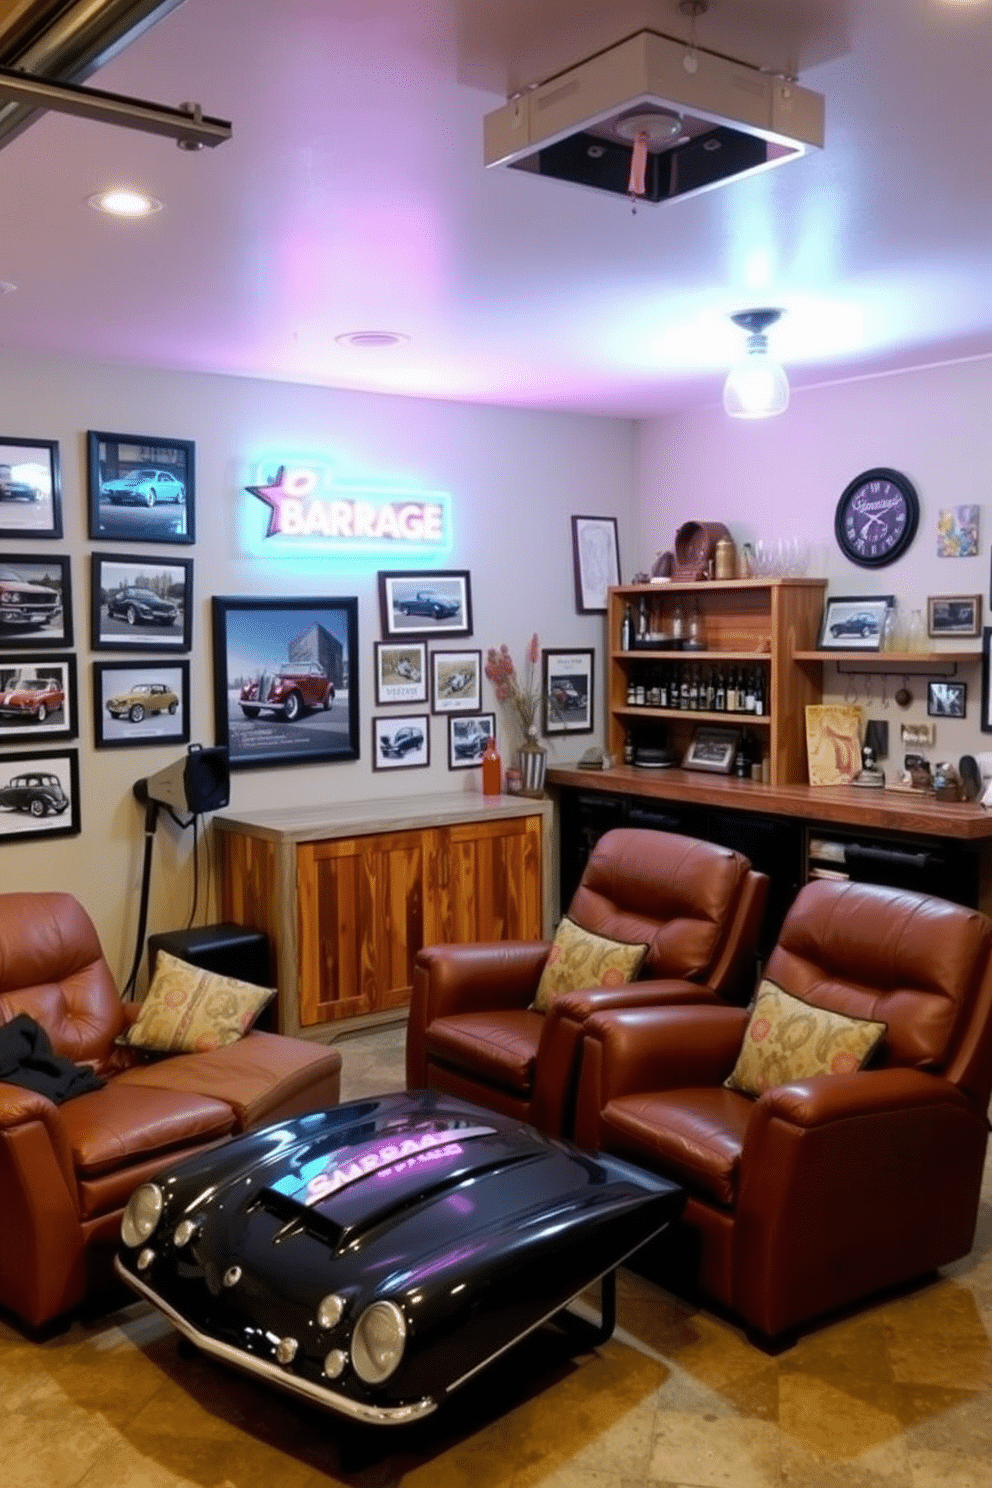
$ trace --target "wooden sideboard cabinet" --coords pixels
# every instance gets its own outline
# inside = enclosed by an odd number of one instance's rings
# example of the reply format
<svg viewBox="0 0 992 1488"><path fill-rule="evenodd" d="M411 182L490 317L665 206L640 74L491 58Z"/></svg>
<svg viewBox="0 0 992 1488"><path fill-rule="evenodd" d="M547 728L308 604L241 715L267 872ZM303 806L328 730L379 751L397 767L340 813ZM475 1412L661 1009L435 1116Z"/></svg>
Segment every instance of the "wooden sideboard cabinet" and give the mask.
<svg viewBox="0 0 992 1488"><path fill-rule="evenodd" d="M420 947L432 943L506 939L537 939L549 933L552 920L551 802L503 796L493 799L463 795L424 798L421 802L360 802L335 810L281 810L215 817L222 916L268 934L275 959L279 1031L317 1036L343 1019L374 1023L407 1005L411 991L413 962Z"/></svg>

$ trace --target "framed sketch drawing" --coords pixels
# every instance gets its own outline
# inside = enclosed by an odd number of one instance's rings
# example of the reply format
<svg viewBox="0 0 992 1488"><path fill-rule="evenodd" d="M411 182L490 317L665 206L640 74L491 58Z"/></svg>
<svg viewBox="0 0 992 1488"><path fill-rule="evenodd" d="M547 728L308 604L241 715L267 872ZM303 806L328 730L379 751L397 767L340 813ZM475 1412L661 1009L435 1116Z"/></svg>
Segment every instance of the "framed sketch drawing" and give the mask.
<svg viewBox="0 0 992 1488"><path fill-rule="evenodd" d="M58 442L0 436L0 537L31 538L61 538L63 534L62 519L59 450Z"/></svg>
<svg viewBox="0 0 992 1488"><path fill-rule="evenodd" d="M87 435L89 530L90 539L183 544L195 542L195 447L192 441L155 436L105 433L91 430Z"/></svg>
<svg viewBox="0 0 992 1488"><path fill-rule="evenodd" d="M375 642L374 647L375 685L375 702L377 706L398 703L427 702L427 667L426 646L425 642Z"/></svg>
<svg viewBox="0 0 992 1488"><path fill-rule="evenodd" d="M77 736L78 722L75 655L30 654L22 655L0 654L0 748L10 741L38 743L54 738L71 739Z"/></svg>
<svg viewBox="0 0 992 1488"><path fill-rule="evenodd" d="M617 518L573 515L571 519L576 605L578 613L606 612L607 607L607 590L620 582Z"/></svg>
<svg viewBox="0 0 992 1488"><path fill-rule="evenodd" d="M481 650L451 651L435 650L431 655L432 681L432 709L433 713L477 712L481 705Z"/></svg>

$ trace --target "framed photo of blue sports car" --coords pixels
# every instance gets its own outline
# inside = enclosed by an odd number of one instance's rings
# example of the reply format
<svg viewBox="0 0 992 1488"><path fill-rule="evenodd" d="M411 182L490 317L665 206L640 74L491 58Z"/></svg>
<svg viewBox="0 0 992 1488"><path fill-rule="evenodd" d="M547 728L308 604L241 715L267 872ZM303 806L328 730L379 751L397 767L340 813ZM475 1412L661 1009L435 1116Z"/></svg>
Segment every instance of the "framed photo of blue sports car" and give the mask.
<svg viewBox="0 0 992 1488"><path fill-rule="evenodd" d="M0 537L31 538L59 538L63 537L59 451L58 442L24 438L0 437Z"/></svg>
<svg viewBox="0 0 992 1488"><path fill-rule="evenodd" d="M195 447L192 441L149 435L118 434L89 431L87 437L89 518L89 537L93 539L193 545L195 538Z"/></svg>
<svg viewBox="0 0 992 1488"><path fill-rule="evenodd" d="M472 612L469 571L403 571L380 571L378 575L383 640L472 635Z"/></svg>
<svg viewBox="0 0 992 1488"><path fill-rule="evenodd" d="M154 652L184 652L191 648L193 603L193 559L134 557L128 554L94 553L91 558L91 649Z"/></svg>

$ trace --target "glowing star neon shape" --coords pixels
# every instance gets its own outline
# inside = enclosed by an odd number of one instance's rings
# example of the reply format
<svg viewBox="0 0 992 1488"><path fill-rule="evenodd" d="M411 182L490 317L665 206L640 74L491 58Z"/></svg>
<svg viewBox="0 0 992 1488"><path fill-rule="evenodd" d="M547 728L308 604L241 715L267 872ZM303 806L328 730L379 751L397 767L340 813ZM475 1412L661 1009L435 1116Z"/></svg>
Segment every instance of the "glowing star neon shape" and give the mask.
<svg viewBox="0 0 992 1488"><path fill-rule="evenodd" d="M429 497L420 492L374 490L370 488L334 485L329 492L322 490L320 472L309 467L280 465L274 479L244 488L270 507L266 537L309 542L341 551L393 551L406 547L416 551L447 549L449 542L447 499L432 493Z"/></svg>

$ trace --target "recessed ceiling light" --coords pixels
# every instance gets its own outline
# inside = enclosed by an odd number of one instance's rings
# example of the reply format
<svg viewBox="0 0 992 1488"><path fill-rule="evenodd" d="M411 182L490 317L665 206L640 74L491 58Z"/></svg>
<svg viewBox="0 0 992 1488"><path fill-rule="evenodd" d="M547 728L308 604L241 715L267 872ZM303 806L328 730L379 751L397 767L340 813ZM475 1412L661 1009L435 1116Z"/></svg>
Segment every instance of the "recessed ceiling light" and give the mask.
<svg viewBox="0 0 992 1488"><path fill-rule="evenodd" d="M17 291L18 286L12 282L8 281L0 281L0 297Z"/></svg>
<svg viewBox="0 0 992 1488"><path fill-rule="evenodd" d="M403 333L380 330L366 330L339 334L334 338L338 344L364 349L382 349L395 346L409 341L409 336Z"/></svg>
<svg viewBox="0 0 992 1488"><path fill-rule="evenodd" d="M87 199L89 205L96 209L115 216L132 218L147 216L162 209L162 203L150 195L127 188L115 188L104 192L96 193Z"/></svg>

